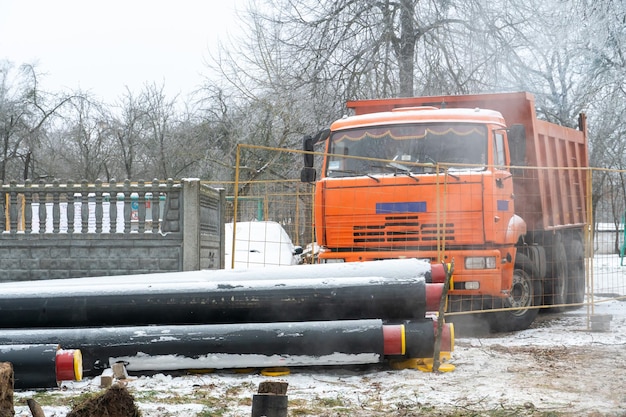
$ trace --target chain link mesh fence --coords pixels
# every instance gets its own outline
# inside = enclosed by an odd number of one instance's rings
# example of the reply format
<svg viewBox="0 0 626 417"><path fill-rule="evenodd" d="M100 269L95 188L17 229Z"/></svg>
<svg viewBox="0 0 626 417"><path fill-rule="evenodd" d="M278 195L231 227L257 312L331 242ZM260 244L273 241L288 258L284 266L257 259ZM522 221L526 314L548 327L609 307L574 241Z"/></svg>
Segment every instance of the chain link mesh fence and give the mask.
<svg viewBox="0 0 626 417"><path fill-rule="evenodd" d="M269 221L279 223L287 233L294 245L305 248L304 262L319 262L315 232L315 212L323 219L326 244L341 249L330 254L322 254L321 258L357 261L404 257L417 257L436 262L465 262L463 268L468 268L467 259L488 249L496 251L493 281L496 286L502 270L511 276L514 290L518 277L513 259L528 259L535 267L521 268L526 273L544 276L540 290L541 304L557 311L571 305L587 305L607 299L623 299L626 295L626 265L623 260L624 254L625 177L623 171L589 169L570 171L548 168L529 168L517 167L493 169L492 183L486 184L485 167L462 164L417 164L406 160L400 166L396 160L345 157L345 165L369 164L368 174L359 175L352 169L336 166L334 186L326 185L323 198L315 204L315 185L284 177L284 173L297 172L301 151L265 148L265 152L281 154L273 158L272 174L268 171L260 178L248 181L242 174L231 183L210 183L233 191L227 198L227 222ZM485 297L478 303L475 297L466 297L459 286L453 288L460 311L511 307L497 298ZM513 234L520 223L506 214L514 210L525 220L528 232L523 241L511 244L516 250L508 260L495 242L507 241L507 233ZM512 306L524 305L525 300L515 299ZM313 153L316 157L319 172L320 153ZM547 189L535 189L538 183Z"/></svg>

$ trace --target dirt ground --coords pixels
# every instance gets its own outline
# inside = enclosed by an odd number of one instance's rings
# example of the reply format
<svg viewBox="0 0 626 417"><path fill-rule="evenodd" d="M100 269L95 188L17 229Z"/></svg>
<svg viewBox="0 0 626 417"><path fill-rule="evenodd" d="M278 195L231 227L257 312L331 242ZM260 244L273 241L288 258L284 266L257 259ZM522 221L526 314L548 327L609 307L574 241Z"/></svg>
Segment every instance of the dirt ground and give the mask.
<svg viewBox="0 0 626 417"><path fill-rule="evenodd" d="M489 408L499 404L504 408L522 407L536 411L551 411L573 416L626 416L626 320L623 314L626 302L615 301L612 307L607 305L598 313L614 311L609 330L600 332L588 330L587 316L585 308L565 313L541 314L530 330L517 333L458 338L455 364L467 377L454 381L457 387L461 386L467 397L459 396L457 402L466 399L468 404L478 405L482 402Z"/></svg>
<svg viewBox="0 0 626 417"><path fill-rule="evenodd" d="M140 413L134 403L134 399L123 385L116 384L102 394L86 400L74 407L67 415L67 417L109 417L113 416L120 417L140 417Z"/></svg>

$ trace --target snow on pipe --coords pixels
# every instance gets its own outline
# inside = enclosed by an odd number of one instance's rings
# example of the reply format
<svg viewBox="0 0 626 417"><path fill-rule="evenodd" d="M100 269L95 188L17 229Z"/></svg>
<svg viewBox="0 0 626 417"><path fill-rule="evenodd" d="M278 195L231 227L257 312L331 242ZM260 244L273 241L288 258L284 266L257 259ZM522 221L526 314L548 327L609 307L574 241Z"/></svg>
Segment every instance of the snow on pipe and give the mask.
<svg viewBox="0 0 626 417"><path fill-rule="evenodd" d="M13 365L14 377L14 388L19 389L44 388L56 387L61 381L78 381L82 379L83 372L81 351L77 349L64 350L57 344L10 344L8 345L0 345L0 362L9 362Z"/></svg>
<svg viewBox="0 0 626 417"><path fill-rule="evenodd" d="M436 320L428 319L388 324L379 319L330 321L199 325L155 326L88 328L12 329L0 331L0 343L27 343L57 340L68 346L79 348L82 353L85 374L96 374L116 362L125 362L128 371L156 371L212 368L216 369L231 368L362 364L380 362L387 357L421 358L433 356ZM454 347L453 324L445 324L441 351L452 351Z"/></svg>
<svg viewBox="0 0 626 417"><path fill-rule="evenodd" d="M445 279L445 272L442 266L437 264L432 265L426 260L410 259L396 259L362 262L339 263L284 266L268 266L264 268L229 270L207 270L127 275L78 278L43 280L37 280L42 286L75 287L85 288L90 286L115 288L121 285L133 284L142 285L153 283L168 283L175 281L182 283L198 283L214 281L260 280L303 279L309 278L360 277L370 276L402 279L419 278L424 278L427 283L443 283ZM22 286L20 282L5 282L0 285L6 288Z"/></svg>
<svg viewBox="0 0 626 417"><path fill-rule="evenodd" d="M388 320L423 319L427 311L437 311L444 284L427 284L424 278L342 277L283 279L200 281L185 280L182 272L180 281L174 272L168 281L151 280L151 274L119 280L112 286L110 278L89 279L89 285L82 285L84 280L33 281L0 285L0 328L99 326L123 326L157 324L202 324L359 319L377 318Z"/></svg>

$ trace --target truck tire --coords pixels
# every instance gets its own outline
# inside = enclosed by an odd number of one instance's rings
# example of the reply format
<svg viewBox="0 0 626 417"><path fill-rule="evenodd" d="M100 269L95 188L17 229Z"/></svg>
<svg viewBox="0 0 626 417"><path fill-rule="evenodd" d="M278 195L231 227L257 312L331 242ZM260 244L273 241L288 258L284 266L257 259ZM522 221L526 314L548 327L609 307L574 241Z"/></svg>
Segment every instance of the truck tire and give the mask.
<svg viewBox="0 0 626 417"><path fill-rule="evenodd" d="M567 267L568 261L564 243L560 234L556 234L547 248L547 258L548 264L547 275L544 284L544 305L557 306L550 309L555 312L559 312L564 310L564 306L567 302L569 280Z"/></svg>
<svg viewBox="0 0 626 417"><path fill-rule="evenodd" d="M518 253L526 255L533 264L536 269L538 275L535 277L538 279L544 279L546 275L546 256L545 247L538 245L529 245L518 249Z"/></svg>
<svg viewBox="0 0 626 417"><path fill-rule="evenodd" d="M584 247L581 241L577 239L573 239L568 249L568 261L569 283L569 290L567 299L567 303L572 304L578 304L584 302L585 290L585 278L584 255Z"/></svg>
<svg viewBox="0 0 626 417"><path fill-rule="evenodd" d="M501 299L500 306L495 306L502 308L518 308L513 310L491 313L487 314L491 331L496 332L506 332L523 330L529 327L538 315L539 309L530 307L539 306L542 298L542 287L537 270L530 259L522 253L518 253L515 261L512 290L509 297Z"/></svg>

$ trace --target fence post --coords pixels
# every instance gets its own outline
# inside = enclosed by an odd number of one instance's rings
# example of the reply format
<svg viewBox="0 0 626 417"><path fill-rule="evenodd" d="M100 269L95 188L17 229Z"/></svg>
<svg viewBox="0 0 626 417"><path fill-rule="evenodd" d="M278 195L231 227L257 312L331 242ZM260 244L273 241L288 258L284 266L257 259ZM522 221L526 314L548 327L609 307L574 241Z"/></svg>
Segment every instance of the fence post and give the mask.
<svg viewBox="0 0 626 417"><path fill-rule="evenodd" d="M183 256L183 271L200 270L200 183L199 179L184 179L182 182L183 187L182 198Z"/></svg>
<svg viewBox="0 0 626 417"><path fill-rule="evenodd" d="M219 264L219 269L225 269L225 209L226 205L225 204L226 198L225 189L221 188L223 189L219 189L219 246L220 244L219 253L220 257Z"/></svg>

